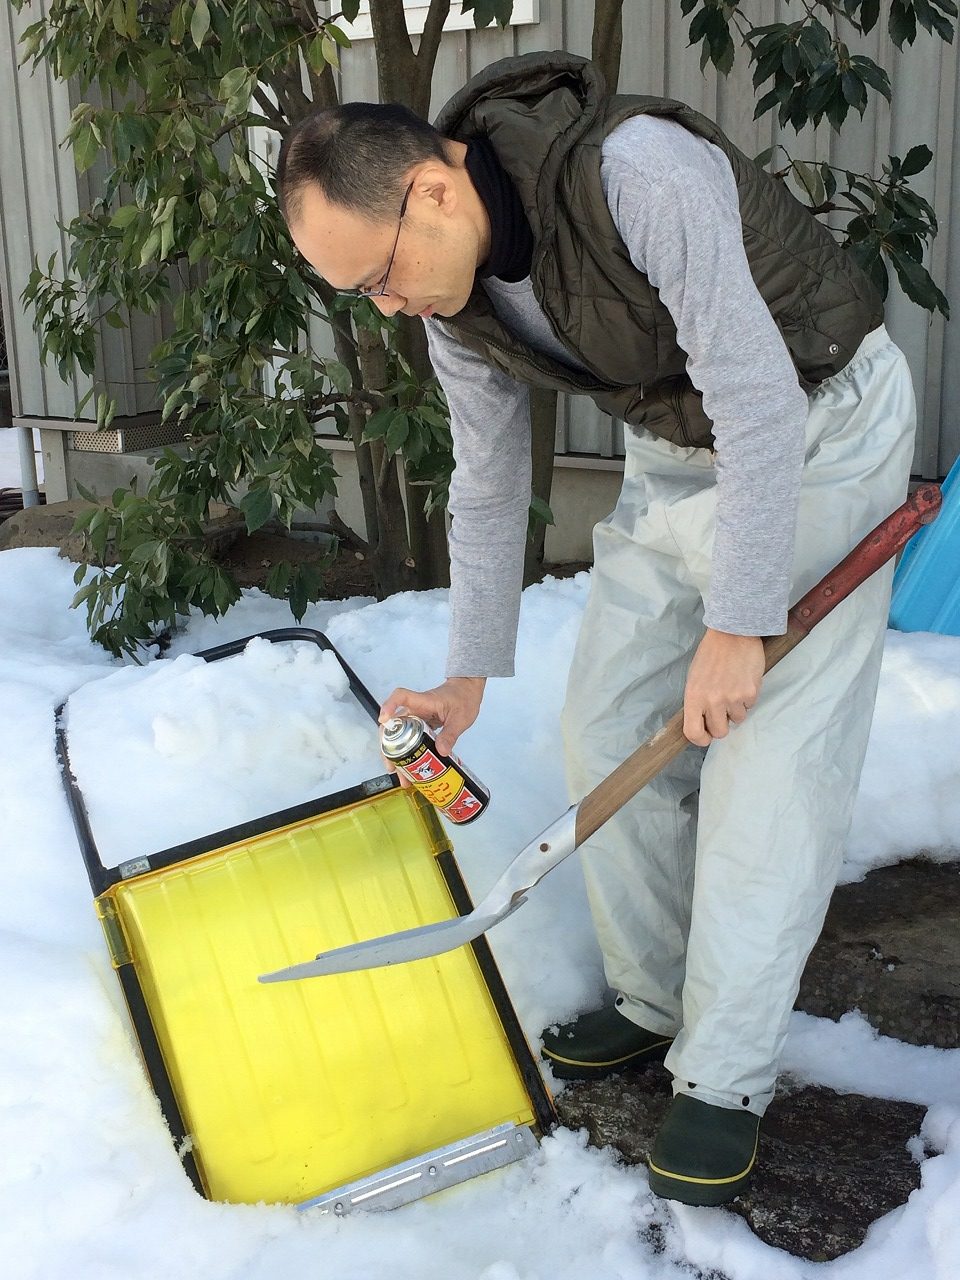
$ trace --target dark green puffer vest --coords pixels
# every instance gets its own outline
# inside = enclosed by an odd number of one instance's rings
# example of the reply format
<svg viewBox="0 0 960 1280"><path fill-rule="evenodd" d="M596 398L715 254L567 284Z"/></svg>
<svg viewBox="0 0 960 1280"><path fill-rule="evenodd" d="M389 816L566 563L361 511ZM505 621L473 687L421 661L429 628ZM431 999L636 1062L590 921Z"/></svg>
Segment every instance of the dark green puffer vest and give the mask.
<svg viewBox="0 0 960 1280"><path fill-rule="evenodd" d="M608 95L599 68L579 56L554 51L504 59L484 69L447 103L434 123L443 134L459 141L485 135L517 187L534 234L531 286L557 337L590 372L582 376L526 346L498 321L483 287L477 284L464 310L444 322L465 345L524 383L591 396L603 410L681 445L712 447L712 425L685 371L687 354L678 346L675 324L647 277L633 266L606 204L600 179L601 143L613 128L638 112L668 116L721 148L730 160L737 183L745 249L752 275L788 346L802 386L808 390L844 367L865 335L883 321L880 296L853 259L777 179L772 178L739 151L711 121L680 102L638 95Z"/></svg>

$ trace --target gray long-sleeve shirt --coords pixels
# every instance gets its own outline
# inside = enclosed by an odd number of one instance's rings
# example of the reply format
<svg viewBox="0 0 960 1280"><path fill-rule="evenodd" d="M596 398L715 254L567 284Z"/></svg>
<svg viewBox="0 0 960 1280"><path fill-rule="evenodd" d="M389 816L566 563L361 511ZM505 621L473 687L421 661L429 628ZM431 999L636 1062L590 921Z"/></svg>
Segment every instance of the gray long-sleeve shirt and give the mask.
<svg viewBox="0 0 960 1280"><path fill-rule="evenodd" d="M602 147L601 179L608 206L633 262L651 281L674 320L690 378L703 395L704 408L714 422L717 512L710 587L703 617L707 627L743 635L781 634L785 629L807 402L784 342L751 277L743 245L735 178L722 151L670 120L637 115L613 130ZM531 472L528 389L464 347L436 318L425 322L431 358L450 405L456 465L450 488L451 618L447 675L512 675ZM514 283L485 278L484 285L502 322L536 349L576 367L536 302L529 279Z"/></svg>

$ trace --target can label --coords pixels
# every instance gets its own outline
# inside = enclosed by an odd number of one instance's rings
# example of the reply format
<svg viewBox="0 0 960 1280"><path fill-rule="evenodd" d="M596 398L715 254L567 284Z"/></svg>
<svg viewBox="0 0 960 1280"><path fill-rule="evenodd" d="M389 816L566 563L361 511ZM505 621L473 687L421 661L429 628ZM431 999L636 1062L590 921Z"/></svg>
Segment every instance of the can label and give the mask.
<svg viewBox="0 0 960 1280"><path fill-rule="evenodd" d="M405 770L412 781L424 783L428 783L439 777L447 767L429 748L424 747L421 754L404 765Z"/></svg>
<svg viewBox="0 0 960 1280"><path fill-rule="evenodd" d="M446 809L447 816L453 821L460 823L464 823L479 815L483 810L484 804L464 786Z"/></svg>
<svg viewBox="0 0 960 1280"><path fill-rule="evenodd" d="M413 734L403 738L404 746L397 752L397 743L390 741L386 732L381 735L383 752L420 792L452 822L462 824L472 821L483 813L489 801L489 793L480 781L473 778L458 759L441 755L422 721L410 716L405 725ZM399 725L399 720L386 728Z"/></svg>

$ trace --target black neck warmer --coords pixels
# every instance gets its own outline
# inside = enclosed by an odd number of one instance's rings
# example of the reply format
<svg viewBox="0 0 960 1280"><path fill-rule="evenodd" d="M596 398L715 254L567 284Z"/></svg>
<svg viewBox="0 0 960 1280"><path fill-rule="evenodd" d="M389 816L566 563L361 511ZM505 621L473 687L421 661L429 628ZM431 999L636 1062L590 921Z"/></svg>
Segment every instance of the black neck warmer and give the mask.
<svg viewBox="0 0 960 1280"><path fill-rule="evenodd" d="M530 274L533 248L533 236L515 186L501 165L491 144L483 137L468 141L465 165L474 186L486 209L491 225L490 254L477 273L480 277L495 277L511 283L521 280Z"/></svg>

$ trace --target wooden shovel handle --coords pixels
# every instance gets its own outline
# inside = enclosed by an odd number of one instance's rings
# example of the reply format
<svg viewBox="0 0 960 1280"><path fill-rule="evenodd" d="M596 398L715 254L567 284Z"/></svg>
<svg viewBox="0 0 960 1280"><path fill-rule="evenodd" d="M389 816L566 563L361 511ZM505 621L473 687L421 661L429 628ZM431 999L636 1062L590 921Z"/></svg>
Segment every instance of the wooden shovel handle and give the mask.
<svg viewBox="0 0 960 1280"><path fill-rule="evenodd" d="M765 671L769 670L791 651L815 626L858 586L898 552L919 528L935 519L940 507L941 497L939 486L930 484L919 487L908 500L879 525L790 610L786 634L764 639ZM683 733L683 712L682 708L586 796L579 805L576 817L576 847L585 841L689 744Z"/></svg>

